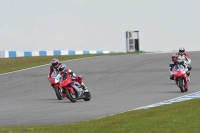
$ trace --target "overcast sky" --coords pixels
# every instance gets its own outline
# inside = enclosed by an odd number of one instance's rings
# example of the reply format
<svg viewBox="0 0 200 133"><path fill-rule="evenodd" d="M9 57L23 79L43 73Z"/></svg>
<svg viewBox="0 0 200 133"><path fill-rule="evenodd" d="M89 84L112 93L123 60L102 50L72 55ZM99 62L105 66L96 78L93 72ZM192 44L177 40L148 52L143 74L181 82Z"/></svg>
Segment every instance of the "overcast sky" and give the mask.
<svg viewBox="0 0 200 133"><path fill-rule="evenodd" d="M188 51L200 50L200 7L200 0L0 0L0 50L101 50L126 51L125 32L129 30L139 30L140 44L141 50L150 51L167 51L178 50L179 47L184 47Z"/></svg>

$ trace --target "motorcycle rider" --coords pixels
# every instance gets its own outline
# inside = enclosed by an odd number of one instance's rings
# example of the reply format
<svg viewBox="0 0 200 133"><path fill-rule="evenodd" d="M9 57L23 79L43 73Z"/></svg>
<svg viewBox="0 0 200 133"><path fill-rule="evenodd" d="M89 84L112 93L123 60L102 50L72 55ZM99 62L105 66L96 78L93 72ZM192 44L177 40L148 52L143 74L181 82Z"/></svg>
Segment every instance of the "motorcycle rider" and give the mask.
<svg viewBox="0 0 200 133"><path fill-rule="evenodd" d="M188 55L185 51L185 48L184 47L180 47L179 50L178 54L177 52L178 56L179 56L183 59L181 60L184 60L187 65L189 72L192 68L190 64L191 60L189 54Z"/></svg>
<svg viewBox="0 0 200 133"><path fill-rule="evenodd" d="M84 91L87 87L85 85L82 80L83 80L82 76L81 75L77 76L76 75L72 70L66 68L68 67L64 64L61 64L58 68L59 71L61 76L61 80L65 80L67 76L67 74L70 74L71 78L71 79L77 81L80 85L80 89L81 87Z"/></svg>
<svg viewBox="0 0 200 133"><path fill-rule="evenodd" d="M189 54L185 52L185 48L184 47L180 47L179 50L180 51L176 54L180 55L184 55L188 58L190 59L190 58Z"/></svg>
<svg viewBox="0 0 200 133"><path fill-rule="evenodd" d="M183 65L187 74L187 76L191 75L190 74L189 70L188 72L187 64L184 62L186 61L184 61L179 57L177 53L173 53L175 54L172 54L172 60L169 66L170 78L172 80L174 80L174 76L171 74L173 74L172 71L173 67L177 64L179 64ZM189 77L188 77L188 81L190 81Z"/></svg>
<svg viewBox="0 0 200 133"><path fill-rule="evenodd" d="M49 71L48 75L48 79L50 79L52 74L54 71L54 70L58 72L58 68L61 64L57 58L53 58L51 62L50 70Z"/></svg>

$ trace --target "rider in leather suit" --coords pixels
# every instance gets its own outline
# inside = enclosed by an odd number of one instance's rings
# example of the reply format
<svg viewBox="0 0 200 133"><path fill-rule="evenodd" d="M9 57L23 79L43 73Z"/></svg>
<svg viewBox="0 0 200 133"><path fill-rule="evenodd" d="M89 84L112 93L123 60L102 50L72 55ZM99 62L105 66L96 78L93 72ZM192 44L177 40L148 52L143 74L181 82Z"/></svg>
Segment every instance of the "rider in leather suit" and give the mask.
<svg viewBox="0 0 200 133"><path fill-rule="evenodd" d="M182 59L183 60L184 60L187 65L189 72L192 68L190 64L191 60L189 54L188 55L185 51L185 48L181 47L179 48L179 52L177 53L179 57L180 56Z"/></svg>
<svg viewBox="0 0 200 133"><path fill-rule="evenodd" d="M49 69L48 78L49 80L51 77L51 75L55 69L58 73L58 68L61 64L57 58L53 58L51 62L50 71Z"/></svg>
<svg viewBox="0 0 200 133"><path fill-rule="evenodd" d="M61 77L61 80L65 80L68 73L69 74L70 74L72 80L74 80L78 82L81 86L80 87L84 90L87 88L83 82L82 80L83 80L82 76L78 75L80 76L76 76L76 74L71 70L66 68L68 67L64 64L61 64L58 69L60 73Z"/></svg>
<svg viewBox="0 0 200 133"><path fill-rule="evenodd" d="M175 53L172 55L172 60L169 66L170 78L172 80L174 80L174 78L172 74L172 69L176 64L180 64L183 65L187 74L187 76L191 75L190 74L189 70L188 72L187 64L182 60L181 59L178 55L179 54ZM190 81L189 77L188 77L188 81Z"/></svg>
<svg viewBox="0 0 200 133"><path fill-rule="evenodd" d="M176 54L180 55L184 55L188 58L190 58L189 53L188 55L185 51L185 48L184 47L180 47L179 50L180 51Z"/></svg>

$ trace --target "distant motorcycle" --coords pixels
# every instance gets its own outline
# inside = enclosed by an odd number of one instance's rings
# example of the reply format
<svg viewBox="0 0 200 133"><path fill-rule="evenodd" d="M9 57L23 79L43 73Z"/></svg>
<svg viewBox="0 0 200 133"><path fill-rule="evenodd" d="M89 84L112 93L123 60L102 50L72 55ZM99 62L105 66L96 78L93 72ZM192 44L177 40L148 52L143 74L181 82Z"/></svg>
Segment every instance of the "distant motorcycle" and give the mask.
<svg viewBox="0 0 200 133"><path fill-rule="evenodd" d="M180 89L182 93L185 92L189 91L188 90L188 80L186 72L184 66L180 64L177 64L173 67L172 72L172 73L174 77L174 81L175 81L177 85Z"/></svg>
<svg viewBox="0 0 200 133"><path fill-rule="evenodd" d="M54 71L52 74L52 75L49 81L50 81L51 85L55 91L56 97L57 95L58 100L61 100L66 97L66 95L62 88L61 86L60 88L60 76L61 78L60 74L57 73L59 72Z"/></svg>
<svg viewBox="0 0 200 133"><path fill-rule="evenodd" d="M64 79L61 79L60 85L63 89L64 90L67 97L71 102L75 102L80 99L82 99L86 101L89 101L91 99L91 95L89 91L90 90L84 89L82 89L80 84L76 81L72 80L70 74L65 73L64 76L63 74Z"/></svg>

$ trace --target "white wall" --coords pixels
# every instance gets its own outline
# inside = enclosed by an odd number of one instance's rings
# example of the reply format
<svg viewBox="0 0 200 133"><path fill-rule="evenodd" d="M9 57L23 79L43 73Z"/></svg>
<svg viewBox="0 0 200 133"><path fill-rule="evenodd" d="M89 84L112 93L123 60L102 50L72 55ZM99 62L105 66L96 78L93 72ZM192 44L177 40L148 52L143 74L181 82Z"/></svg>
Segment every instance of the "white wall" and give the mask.
<svg viewBox="0 0 200 133"><path fill-rule="evenodd" d="M0 58L5 58L5 51L0 51Z"/></svg>

